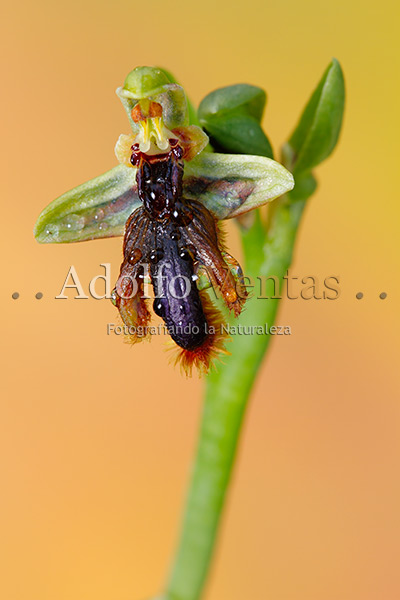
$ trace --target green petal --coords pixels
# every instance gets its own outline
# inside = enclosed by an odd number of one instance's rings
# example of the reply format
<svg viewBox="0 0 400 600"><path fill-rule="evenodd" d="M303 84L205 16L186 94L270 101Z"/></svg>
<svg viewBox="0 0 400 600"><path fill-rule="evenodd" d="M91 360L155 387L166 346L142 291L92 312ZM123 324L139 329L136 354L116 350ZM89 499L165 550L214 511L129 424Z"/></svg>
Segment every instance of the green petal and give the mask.
<svg viewBox="0 0 400 600"><path fill-rule="evenodd" d="M36 224L34 232L37 240L41 243L61 243L82 241L123 235L125 223L131 213L141 204L137 196L135 175L137 170L121 164L106 173L79 186L59 197L43 210ZM294 183L292 175L281 164L264 157L207 153L203 152L190 162L186 163L183 182L184 196L201 202L219 219L233 218L270 201L293 188Z"/></svg>
<svg viewBox="0 0 400 600"><path fill-rule="evenodd" d="M59 243L83 241L99 238L113 237L123 234L125 222L134 209L140 205L136 190L136 169L123 165L119 165L104 174L81 185L64 194L55 200L44 209L39 217L34 230L35 237L39 243Z"/></svg>
<svg viewBox="0 0 400 600"><path fill-rule="evenodd" d="M199 200L219 219L233 218L258 207L291 190L294 186L294 180L292 174L281 165L269 158L257 156L220 154L203 152L190 162L185 165L184 186L183 192L185 197Z"/></svg>
<svg viewBox="0 0 400 600"><path fill-rule="evenodd" d="M188 112L189 122L190 125L194 125L201 126L198 119L196 110L186 94L186 99ZM161 67L159 69L168 79L170 83L174 83L179 85L179 83L176 79L171 72Z"/></svg>
<svg viewBox="0 0 400 600"><path fill-rule="evenodd" d="M319 164L331 154L337 142L341 127L344 109L345 93L343 74L339 62L334 58L328 67L304 110L299 122L288 143L284 149L284 155L292 157L291 163L295 174L309 170Z"/></svg>

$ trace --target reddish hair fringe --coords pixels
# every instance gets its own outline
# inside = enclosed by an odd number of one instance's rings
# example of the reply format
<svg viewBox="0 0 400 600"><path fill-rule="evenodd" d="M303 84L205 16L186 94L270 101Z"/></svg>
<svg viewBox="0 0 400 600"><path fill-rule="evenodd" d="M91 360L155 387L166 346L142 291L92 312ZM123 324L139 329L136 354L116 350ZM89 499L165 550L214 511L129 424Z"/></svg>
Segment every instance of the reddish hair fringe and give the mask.
<svg viewBox="0 0 400 600"><path fill-rule="evenodd" d="M191 377L193 372L193 368L197 369L200 375L206 375L216 359L221 354L230 354L225 348L224 343L229 336L223 329L225 322L223 316L210 299L206 291L204 290L199 292L208 327L209 333L202 345L192 350L187 350L175 345L170 349L174 351L174 355L172 358L174 365L180 365L181 370L187 377Z"/></svg>

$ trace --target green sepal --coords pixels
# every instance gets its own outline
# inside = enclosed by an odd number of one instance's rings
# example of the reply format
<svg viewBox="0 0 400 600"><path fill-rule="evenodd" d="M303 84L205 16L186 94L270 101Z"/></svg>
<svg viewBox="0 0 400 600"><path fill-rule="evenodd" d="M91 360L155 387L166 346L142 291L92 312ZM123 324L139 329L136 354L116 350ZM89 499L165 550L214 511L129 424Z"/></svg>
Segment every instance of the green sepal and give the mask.
<svg viewBox="0 0 400 600"><path fill-rule="evenodd" d="M293 175L280 164L266 157L222 154L203 152L194 159L186 164L183 185L183 193L184 197L201 201L217 219L224 219L236 217L250 210L257 208L292 189L294 185Z"/></svg>
<svg viewBox="0 0 400 600"><path fill-rule="evenodd" d="M123 165L119 165L109 171L67 192L55 200L44 209L40 215L35 226L34 233L36 240L41 243L58 243L75 242L122 235L124 231L125 222L134 209L140 205L140 201L137 195L135 175L137 170Z"/></svg>
<svg viewBox="0 0 400 600"><path fill-rule="evenodd" d="M170 82L167 75L162 70L155 67L136 67L126 77L123 88L132 94L135 98L144 98L162 91L165 85L168 85Z"/></svg>
<svg viewBox="0 0 400 600"><path fill-rule="evenodd" d="M129 73L126 79L123 87L119 87L116 92L122 103L129 119L133 132L137 133L139 129L138 125L132 120L131 113L132 110L140 100L147 99L159 103L162 107L163 119L164 123L168 129L185 126L189 125L189 119L187 103L185 92L181 86L175 83L169 83L167 74L163 71L155 67L138 67Z"/></svg>
<svg viewBox="0 0 400 600"><path fill-rule="evenodd" d="M258 87L246 84L238 84L218 89L207 95L200 104L198 113L199 121L210 137L211 143L216 150L229 153L252 154L273 158L273 152L269 140L261 128L260 123L266 102L266 92Z"/></svg>
<svg viewBox="0 0 400 600"><path fill-rule="evenodd" d="M298 124L290 138L284 150L286 155L292 155L292 160L290 166L295 174L312 169L328 157L335 147L339 136L343 116L345 96L344 80L341 66L337 60L333 59L323 75L304 110Z"/></svg>

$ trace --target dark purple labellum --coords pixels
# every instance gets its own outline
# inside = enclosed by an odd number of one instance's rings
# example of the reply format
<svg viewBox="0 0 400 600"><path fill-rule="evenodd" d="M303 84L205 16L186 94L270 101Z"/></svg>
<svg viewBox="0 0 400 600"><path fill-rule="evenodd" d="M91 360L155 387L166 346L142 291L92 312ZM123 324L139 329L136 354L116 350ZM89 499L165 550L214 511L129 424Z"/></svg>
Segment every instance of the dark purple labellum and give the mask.
<svg viewBox="0 0 400 600"><path fill-rule="evenodd" d="M187 350L192 350L202 345L207 336L207 323L198 290L193 280L194 272L193 261L188 253L182 258L183 251L176 242L166 237L158 240L163 242L163 258L155 264L151 265L150 272L155 294L155 298L153 306L155 313L163 319L173 340L181 347Z"/></svg>
<svg viewBox="0 0 400 600"><path fill-rule="evenodd" d="M180 348L178 359L186 373L190 374L193 365L206 372L217 354L224 351L224 339L226 334L221 331L223 317L210 301L207 295L198 290L196 283L198 265L206 269L211 281L219 290L228 308L237 316L240 312L247 294L240 279L234 277L229 263L225 262L219 243L217 226L213 215L198 201L185 199L182 194L183 161L181 147L171 138L171 151L159 154L144 154L132 145L132 160L138 167L136 178L138 193L143 205L134 211L126 223L124 242L124 257L118 282L121 292L115 302L125 323L132 328L147 326L150 316L143 293L144 285L144 269L149 268L155 296L153 311L164 320L169 334ZM125 298L124 294L132 289L138 290L134 296ZM143 338L136 335L133 341L138 341Z"/></svg>

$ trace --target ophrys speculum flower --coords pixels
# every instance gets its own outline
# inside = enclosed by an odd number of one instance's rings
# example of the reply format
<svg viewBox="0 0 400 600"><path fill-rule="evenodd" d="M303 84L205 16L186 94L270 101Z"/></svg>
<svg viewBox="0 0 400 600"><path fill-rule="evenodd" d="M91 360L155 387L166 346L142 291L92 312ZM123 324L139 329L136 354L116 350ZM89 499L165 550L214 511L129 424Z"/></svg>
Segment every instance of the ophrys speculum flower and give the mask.
<svg viewBox="0 0 400 600"><path fill-rule="evenodd" d="M218 221L239 216L270 201L293 188L293 177L284 167L271 159L259 156L219 154L207 151L208 137L199 126L189 124L187 101L183 89L175 83L171 83L164 72L156 68L141 67L133 70L117 93L129 117L132 133L120 136L116 146L116 155L121 164L110 171L66 193L49 205L41 214L35 228L36 240L45 243L75 242L124 234L124 259L112 298L130 332L132 341L142 341L143 335L136 334L148 325L151 317L143 290L144 281L149 274L155 294L153 309L164 321L172 338L179 347L182 364L190 371L193 365L204 371L208 370L210 362L223 347L223 318L198 284L200 274L205 272L227 306L238 317L247 295L238 263L227 253L220 239Z"/></svg>

